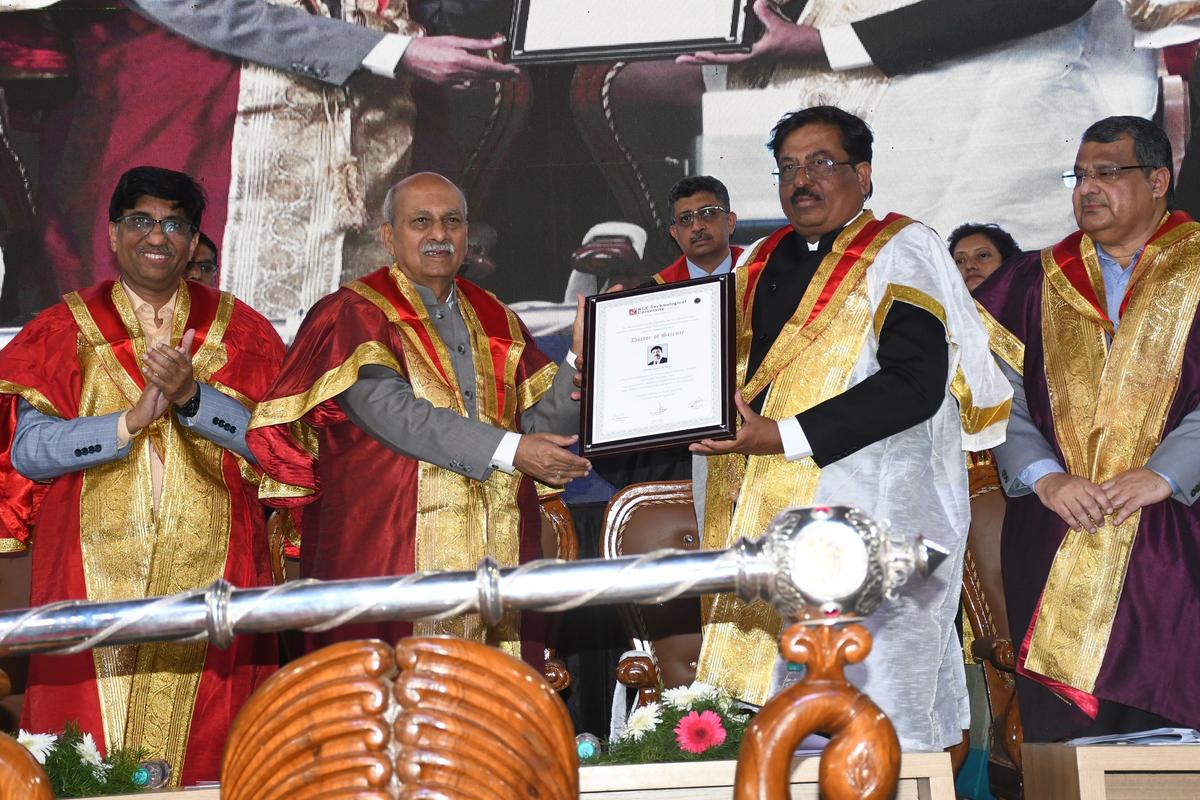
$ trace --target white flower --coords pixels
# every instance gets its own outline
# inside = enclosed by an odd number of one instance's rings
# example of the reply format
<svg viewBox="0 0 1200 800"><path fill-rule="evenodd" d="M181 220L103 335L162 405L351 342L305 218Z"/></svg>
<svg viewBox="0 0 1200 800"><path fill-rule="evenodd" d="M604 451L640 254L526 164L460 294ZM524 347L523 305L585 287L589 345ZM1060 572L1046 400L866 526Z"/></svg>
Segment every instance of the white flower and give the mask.
<svg viewBox="0 0 1200 800"><path fill-rule="evenodd" d="M75 748L84 763L90 764L94 767L101 768L105 766L93 738L91 733L84 733L80 742L76 743Z"/></svg>
<svg viewBox="0 0 1200 800"><path fill-rule="evenodd" d="M676 709L685 711L690 709L699 702L719 699L719 694L714 686L698 681L689 686L670 689L663 691L663 699L666 704Z"/></svg>
<svg viewBox="0 0 1200 800"><path fill-rule="evenodd" d="M626 726L621 737L624 740L640 741L644 735L654 729L661 721L661 707L659 703L652 703L633 709L626 722Z"/></svg>
<svg viewBox="0 0 1200 800"><path fill-rule="evenodd" d="M16 740L31 753L39 763L44 765L48 754L53 748L57 740L57 736L49 733L36 734L20 729Z"/></svg>

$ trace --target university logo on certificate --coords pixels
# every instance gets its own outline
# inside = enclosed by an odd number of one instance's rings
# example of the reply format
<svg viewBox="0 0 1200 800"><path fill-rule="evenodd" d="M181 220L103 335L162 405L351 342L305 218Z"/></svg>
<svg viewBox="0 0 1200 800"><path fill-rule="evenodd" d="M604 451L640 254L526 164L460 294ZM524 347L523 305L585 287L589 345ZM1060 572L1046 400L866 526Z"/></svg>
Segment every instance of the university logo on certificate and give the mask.
<svg viewBox="0 0 1200 800"><path fill-rule="evenodd" d="M582 411L582 453L589 456L639 451L734 436L734 277L729 274L590 297L585 302L584 377Z"/></svg>

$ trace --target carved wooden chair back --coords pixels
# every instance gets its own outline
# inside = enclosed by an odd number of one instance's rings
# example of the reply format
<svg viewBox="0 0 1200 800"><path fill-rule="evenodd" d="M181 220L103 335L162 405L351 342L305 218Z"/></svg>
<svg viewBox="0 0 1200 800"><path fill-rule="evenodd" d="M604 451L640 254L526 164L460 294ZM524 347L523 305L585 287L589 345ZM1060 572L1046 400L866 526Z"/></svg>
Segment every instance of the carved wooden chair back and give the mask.
<svg viewBox="0 0 1200 800"><path fill-rule="evenodd" d="M453 797L467 800L535 798L573 800L578 796L578 766L572 725L564 705L537 672L521 661L483 644L446 637L415 637L402 640L395 648L377 640L345 641L313 652L282 668L251 697L233 724L226 745L221 781L224 800L390 800L401 797Z"/></svg>
<svg viewBox="0 0 1200 800"><path fill-rule="evenodd" d="M651 665L628 661L618 666L618 681L640 690L643 700L653 699L659 678L666 689L694 682L701 641L700 600L691 597L653 606L620 606L620 612L633 648L650 653ZM690 481L631 484L612 497L605 512L603 554L607 558L641 554L664 548L697 550L700 546Z"/></svg>
<svg viewBox="0 0 1200 800"><path fill-rule="evenodd" d="M569 510L559 495L547 495L540 498L542 526L541 532L543 557L571 561L578 559L579 544L575 526ZM544 676L554 690L561 692L571 685L572 677L568 671L565 662L557 657L557 646L562 617L557 614L548 615L545 627L546 644Z"/></svg>
<svg viewBox="0 0 1200 800"><path fill-rule="evenodd" d="M972 519L964 563L963 582L963 602L965 613L975 636L971 654L982 663L989 705L992 717L992 732L989 756L989 780L993 794L1005 800L1012 800L1023 796L1020 752L1023 736L1015 685L1015 655L1007 618L1001 569L1000 547L1006 502L991 455L974 454L969 471Z"/></svg>

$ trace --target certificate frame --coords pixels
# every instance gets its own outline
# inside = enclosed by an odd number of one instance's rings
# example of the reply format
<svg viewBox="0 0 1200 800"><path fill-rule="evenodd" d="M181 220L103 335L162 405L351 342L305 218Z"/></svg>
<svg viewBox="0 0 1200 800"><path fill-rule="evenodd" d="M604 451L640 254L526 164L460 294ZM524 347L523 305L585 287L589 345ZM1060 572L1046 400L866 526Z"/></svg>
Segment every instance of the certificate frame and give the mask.
<svg viewBox="0 0 1200 800"><path fill-rule="evenodd" d="M687 281L664 284L586 297L584 307L584 361L582 384L580 453L586 457L627 454L688 444L705 439L730 439L736 436L736 407L734 402L736 358L735 329L735 275L729 273ZM610 379L598 357L598 344L602 337L613 337L616 324L600 324L600 306L609 303L627 304L644 300L648 304L695 295L695 288L714 284L717 307L709 335L716 340L692 341L690 335L685 337L688 347L717 351L715 374L709 377L710 400L716 421L686 428L615 438L605 437L601 432L604 426L596 416L604 411L598 405L599 384ZM682 339L669 345L680 349L685 344ZM647 339L648 350L653 350L656 339ZM690 385L703 385L706 381L701 376ZM668 318L663 326L672 326Z"/></svg>
<svg viewBox="0 0 1200 800"><path fill-rule="evenodd" d="M575 20L580 30L594 32L586 35L573 27L569 43L561 47L550 45L547 30L563 29L563 6L573 0L515 0L509 39L511 45L508 61L517 64L571 63L670 58L700 51L725 52L748 52L758 32L757 18L751 11L753 0L712 0L720 4L719 11L714 11L711 27L682 36L673 34L671 21L679 17L678 12L653 12L653 3L642 2L639 9L650 11L649 28L646 24L630 25L623 8L611 5L614 27L620 29L620 34L606 34L595 16L579 17ZM605 5L601 2L596 10L602 14Z"/></svg>

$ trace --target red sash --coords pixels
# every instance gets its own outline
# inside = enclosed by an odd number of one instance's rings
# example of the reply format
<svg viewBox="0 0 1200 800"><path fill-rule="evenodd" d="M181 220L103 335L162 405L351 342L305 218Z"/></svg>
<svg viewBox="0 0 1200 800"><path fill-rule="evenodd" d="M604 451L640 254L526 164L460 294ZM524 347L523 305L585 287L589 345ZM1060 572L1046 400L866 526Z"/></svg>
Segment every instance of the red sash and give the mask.
<svg viewBox="0 0 1200 800"><path fill-rule="evenodd" d="M837 260L816 302L804 323L805 328L816 319L828 304L852 269L879 235L895 222L904 219L903 215L890 212L881 219L870 219L840 253L835 250L829 256L836 256ZM789 225L774 232L762 243L746 267L747 275L746 292L742 303L743 313L750 308L757 284L763 270L771 255L784 237L793 230Z"/></svg>
<svg viewBox="0 0 1200 800"><path fill-rule="evenodd" d="M652 280L659 284L673 283L690 280L691 276L687 266L686 256L682 256L664 269L652 276ZM743 251L742 247L730 246L732 266L735 266Z"/></svg>
<svg viewBox="0 0 1200 800"><path fill-rule="evenodd" d="M1091 265L1083 254L1082 242L1085 235L1082 231L1076 231L1053 247L1050 255L1071 287L1095 313L1097 319L1111 325L1112 321L1107 313L1107 304L1103 298L1103 282L1098 263ZM1198 227L1185 212L1176 211L1169 214L1148 241L1145 247L1160 246L1188 232L1183 226ZM1124 315L1134 287L1143 272L1137 269L1128 284L1120 306L1120 315Z"/></svg>

